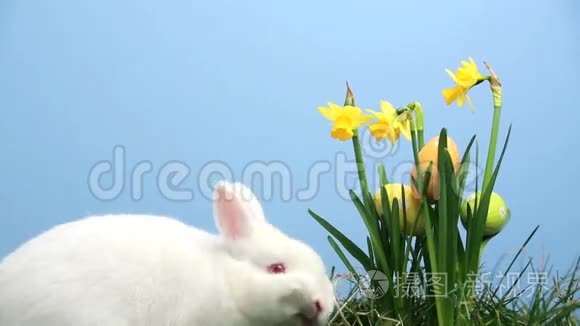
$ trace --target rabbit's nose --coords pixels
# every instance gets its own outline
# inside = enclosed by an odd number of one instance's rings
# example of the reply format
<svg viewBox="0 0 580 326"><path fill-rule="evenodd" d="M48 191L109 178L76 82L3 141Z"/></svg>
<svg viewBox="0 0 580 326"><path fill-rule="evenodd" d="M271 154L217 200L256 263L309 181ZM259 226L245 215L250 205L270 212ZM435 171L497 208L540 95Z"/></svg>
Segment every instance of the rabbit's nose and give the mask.
<svg viewBox="0 0 580 326"><path fill-rule="evenodd" d="M319 325L318 317L319 318L320 316L323 308L321 303L319 300L315 300L310 308L312 308L312 310L307 314L301 314L299 315L301 319L302 323L303 326L312 326Z"/></svg>
<svg viewBox="0 0 580 326"><path fill-rule="evenodd" d="M314 304L316 312L316 316L317 316L322 312L323 308L319 300L316 300Z"/></svg>

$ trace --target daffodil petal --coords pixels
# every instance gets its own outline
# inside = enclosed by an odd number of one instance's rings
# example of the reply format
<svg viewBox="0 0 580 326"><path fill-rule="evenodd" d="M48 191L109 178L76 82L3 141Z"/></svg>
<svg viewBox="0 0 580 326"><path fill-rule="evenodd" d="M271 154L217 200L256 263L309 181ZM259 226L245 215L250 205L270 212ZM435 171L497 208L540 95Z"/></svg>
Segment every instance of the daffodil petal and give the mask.
<svg viewBox="0 0 580 326"><path fill-rule="evenodd" d="M475 111L475 107L470 97L471 96L465 95L465 98L467 102L469 107L472 112Z"/></svg>
<svg viewBox="0 0 580 326"><path fill-rule="evenodd" d="M445 69L446 72L455 83L457 83L456 75L450 70L449 69Z"/></svg>
<svg viewBox="0 0 580 326"><path fill-rule="evenodd" d="M333 110L338 110L343 108L343 107L339 105L332 102L329 102L328 105L329 108Z"/></svg>
<svg viewBox="0 0 580 326"><path fill-rule="evenodd" d="M466 93L458 92L456 99L457 106L460 108L464 106L463 105L465 100L466 95L464 94Z"/></svg>
<svg viewBox="0 0 580 326"><path fill-rule="evenodd" d="M377 119L381 119L381 113L370 109L365 110Z"/></svg>
<svg viewBox="0 0 580 326"><path fill-rule="evenodd" d="M318 107L319 112L323 115L322 116L331 121L334 121L336 116L335 111L328 107L324 107L320 106L322 107Z"/></svg>
<svg viewBox="0 0 580 326"><path fill-rule="evenodd" d="M410 125L410 121L408 120L406 120L402 122L399 122L399 130L407 140L411 140L411 134Z"/></svg>
<svg viewBox="0 0 580 326"><path fill-rule="evenodd" d="M399 133L398 129L389 128L389 129L387 132L387 137L391 142L393 145L398 140L399 136L400 133Z"/></svg>
<svg viewBox="0 0 580 326"><path fill-rule="evenodd" d="M373 116L366 114L361 114L359 117L358 121L358 125L360 126L365 124L372 120L373 118Z"/></svg>
<svg viewBox="0 0 580 326"><path fill-rule="evenodd" d="M396 111L392 104L387 101L380 101L380 106L382 113L389 117L393 116L393 120L396 116Z"/></svg>

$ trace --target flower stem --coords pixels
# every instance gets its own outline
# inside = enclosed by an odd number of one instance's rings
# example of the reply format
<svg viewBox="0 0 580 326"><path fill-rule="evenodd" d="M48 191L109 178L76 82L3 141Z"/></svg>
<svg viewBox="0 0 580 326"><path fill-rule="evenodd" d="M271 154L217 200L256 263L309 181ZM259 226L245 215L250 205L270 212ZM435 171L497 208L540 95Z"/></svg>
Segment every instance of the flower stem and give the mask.
<svg viewBox="0 0 580 326"><path fill-rule="evenodd" d="M353 145L355 157L355 161L357 166L357 171L361 188L362 196L364 200L369 192L365 170L364 161L360 144L358 136L358 130L353 130L354 134L352 138Z"/></svg>
<svg viewBox="0 0 580 326"><path fill-rule="evenodd" d="M424 119L423 110L421 104L418 102L414 102L413 107L414 105L414 110L416 113L416 119L417 123L416 130L417 128L418 146L419 150L423 149L424 143Z"/></svg>
<svg viewBox="0 0 580 326"><path fill-rule="evenodd" d="M486 192L492 177L494 167L496 150L502 106L502 91L501 84L498 77L489 64L485 63L486 68L490 71L491 75L489 79L490 87L492 93L494 110L493 115L492 127L491 131L486 164L484 174L484 179L482 189L482 193ZM481 245L479 254L477 258L477 265L481 261L486 245L489 240L484 239Z"/></svg>
<svg viewBox="0 0 580 326"><path fill-rule="evenodd" d="M354 129L352 139L358 176L361 187L362 197L364 202L367 203L368 191L368 186L367 182L363 156L358 135L358 129ZM347 106L355 106L355 100L352 91L348 82L346 82L346 93L344 105Z"/></svg>
<svg viewBox="0 0 580 326"><path fill-rule="evenodd" d="M360 183L362 195L363 200L366 202L366 198L369 191L365 169L365 165L364 160L362 154L362 150L360 146L360 142L358 139L358 129L353 129L352 144L354 148L354 157L356 164L356 168L358 175L358 179ZM355 106L354 101L354 94L353 94L349 84L346 81L346 95L344 101L344 105Z"/></svg>
<svg viewBox="0 0 580 326"><path fill-rule="evenodd" d="M485 66L491 71L492 75L489 80L493 98L493 104L494 108L492 126L488 151L487 160L485 168L483 185L482 190L485 191L489 183L492 176L494 166L496 150L502 106L502 92L501 85L497 76L488 64Z"/></svg>
<svg viewBox="0 0 580 326"><path fill-rule="evenodd" d="M493 166L495 161L495 156L498 136L499 126L501 114L501 105L498 106L494 105L494 109L492 127L488 152L484 175L483 189L485 190L487 187L491 178L493 170Z"/></svg>
<svg viewBox="0 0 580 326"><path fill-rule="evenodd" d="M480 261L481 259L482 258L486 247L489 242L489 240L493 237L487 237L489 238L485 238L481 243L480 247L480 251L479 256L480 254Z"/></svg>

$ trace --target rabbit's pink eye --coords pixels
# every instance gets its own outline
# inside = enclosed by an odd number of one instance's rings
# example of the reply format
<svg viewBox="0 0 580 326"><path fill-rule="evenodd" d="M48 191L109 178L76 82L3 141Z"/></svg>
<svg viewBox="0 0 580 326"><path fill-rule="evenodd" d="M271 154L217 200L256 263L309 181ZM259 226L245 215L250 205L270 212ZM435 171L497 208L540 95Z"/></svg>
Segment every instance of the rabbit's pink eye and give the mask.
<svg viewBox="0 0 580 326"><path fill-rule="evenodd" d="M283 273L285 273L286 269L285 265L282 263L274 263L276 264L272 264L267 267L268 271L268 272L276 274Z"/></svg>

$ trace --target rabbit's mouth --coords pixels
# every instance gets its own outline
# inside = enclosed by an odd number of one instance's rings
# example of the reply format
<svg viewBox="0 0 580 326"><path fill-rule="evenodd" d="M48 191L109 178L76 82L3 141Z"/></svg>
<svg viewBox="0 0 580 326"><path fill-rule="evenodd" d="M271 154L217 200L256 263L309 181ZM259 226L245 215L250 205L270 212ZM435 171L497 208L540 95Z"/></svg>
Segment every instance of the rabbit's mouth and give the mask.
<svg viewBox="0 0 580 326"><path fill-rule="evenodd" d="M300 324L302 326L318 326L320 325L317 317L308 317L302 314L300 316L299 314Z"/></svg>
<svg viewBox="0 0 580 326"><path fill-rule="evenodd" d="M313 304L301 313L297 314L301 322L300 323L301 326L319 326L325 324L321 320L322 307L319 300L315 300Z"/></svg>

